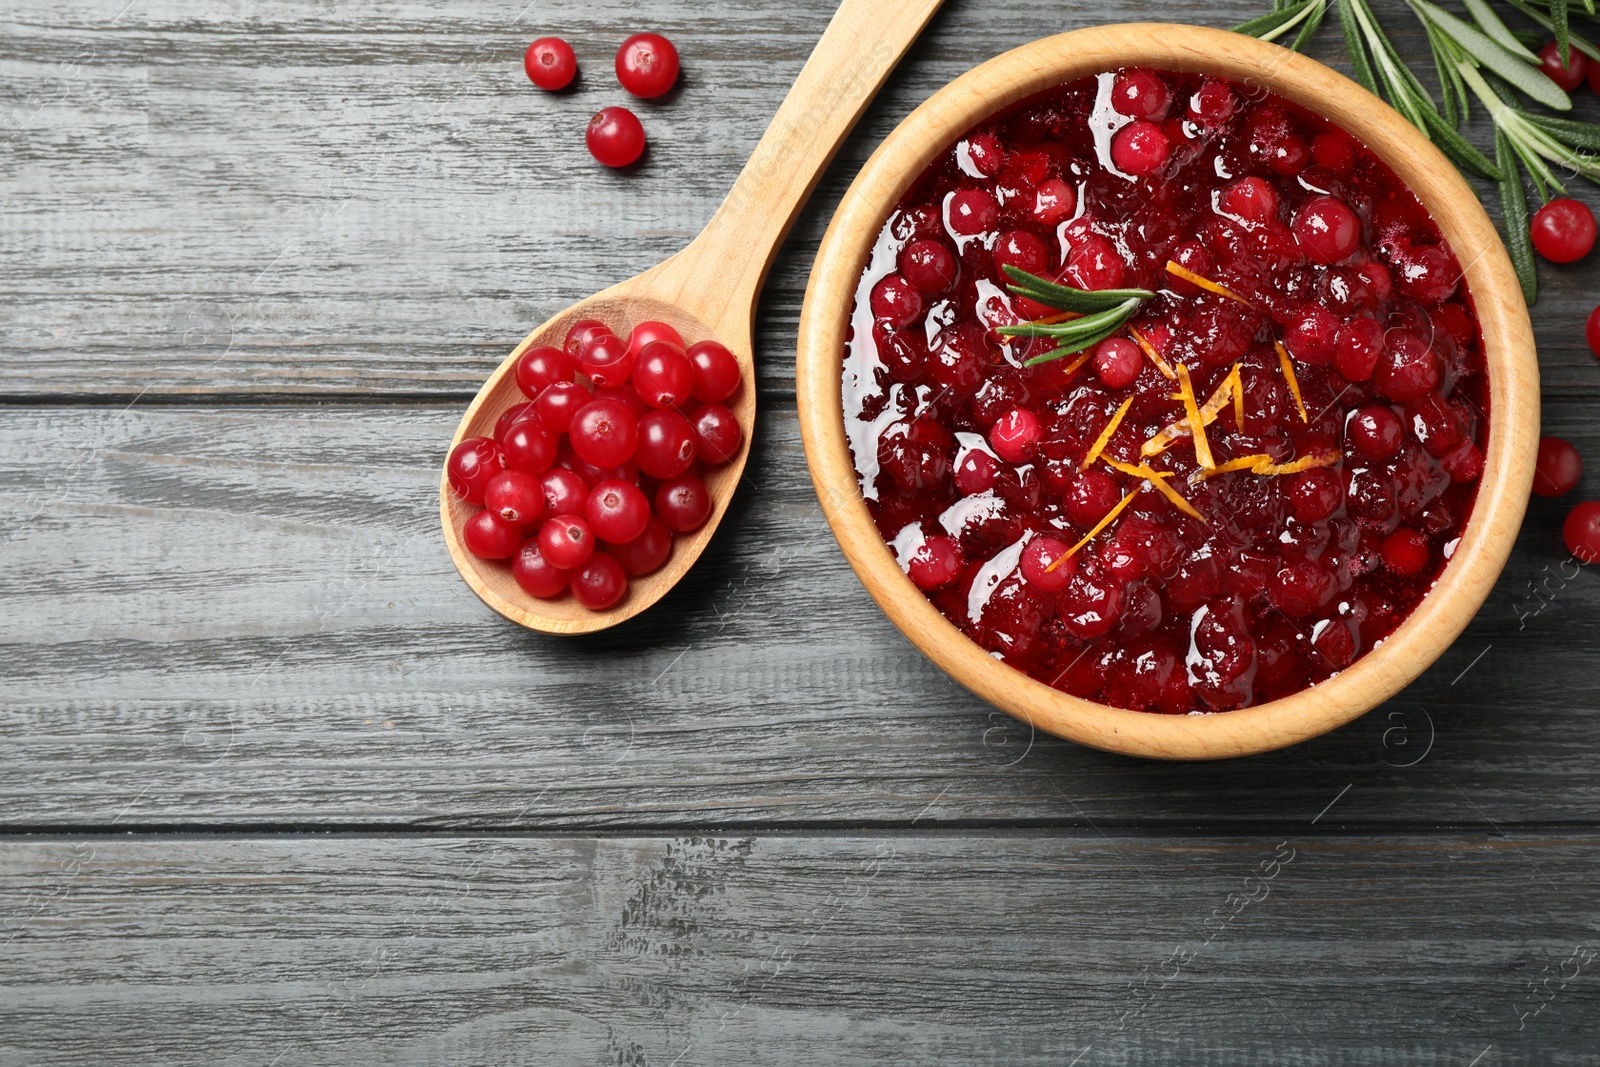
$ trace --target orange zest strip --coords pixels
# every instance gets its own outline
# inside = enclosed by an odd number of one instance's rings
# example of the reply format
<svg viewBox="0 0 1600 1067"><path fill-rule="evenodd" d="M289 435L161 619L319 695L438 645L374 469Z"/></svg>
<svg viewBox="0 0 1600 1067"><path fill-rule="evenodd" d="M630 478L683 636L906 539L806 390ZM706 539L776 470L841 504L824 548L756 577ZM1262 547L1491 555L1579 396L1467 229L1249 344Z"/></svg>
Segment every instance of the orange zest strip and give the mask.
<svg viewBox="0 0 1600 1067"><path fill-rule="evenodd" d="M1231 397L1234 403L1237 424L1242 426L1243 403L1242 384L1239 373L1239 365L1235 364L1233 370L1200 410L1203 423L1208 426L1215 422ZM1149 439L1141 447L1141 455L1147 458L1155 456L1166 450L1177 439L1192 434L1187 418L1171 423ZM1170 399L1181 402L1184 395L1180 392L1171 395Z"/></svg>
<svg viewBox="0 0 1600 1067"><path fill-rule="evenodd" d="M1233 401L1236 429L1242 432L1244 417L1244 398L1240 365L1236 362L1231 370L1226 383L1231 389Z"/></svg>
<svg viewBox="0 0 1600 1067"><path fill-rule="evenodd" d="M1269 457L1266 462L1259 462L1250 469L1258 475L1288 475L1319 467L1331 466L1339 462L1341 457L1338 452L1327 452L1303 457L1285 464L1272 464Z"/></svg>
<svg viewBox="0 0 1600 1067"><path fill-rule="evenodd" d="M1081 313L1067 311L1063 311L1044 317L1027 321L1025 325L1034 326L1051 325L1073 320L1082 317Z"/></svg>
<svg viewBox="0 0 1600 1067"><path fill-rule="evenodd" d="M1134 397L1130 395L1114 414L1089 451L1084 461L1080 466L1080 470L1085 470L1101 453L1109 443L1132 404Z"/></svg>
<svg viewBox="0 0 1600 1067"><path fill-rule="evenodd" d="M1197 461L1201 467L1209 469L1216 466L1205 432L1205 425L1196 403L1191 380L1186 365L1180 363L1177 368L1178 378L1194 444Z"/></svg>
<svg viewBox="0 0 1600 1067"><path fill-rule="evenodd" d="M1093 353L1092 348L1082 354L1062 372L1064 377L1070 376L1074 374L1084 366L1092 357Z"/></svg>
<svg viewBox="0 0 1600 1067"><path fill-rule="evenodd" d="M1165 268L1167 272L1202 289L1212 293L1241 303L1250 307L1254 307L1250 301L1219 284L1193 272L1174 262L1169 260Z"/></svg>
<svg viewBox="0 0 1600 1067"><path fill-rule="evenodd" d="M1115 469L1127 474L1145 479L1159 491L1179 510L1202 522L1207 521L1203 515L1188 501L1167 483L1166 479L1171 476L1171 472L1156 472L1146 464L1134 465L1120 462L1104 456L1104 461Z"/></svg>
<svg viewBox="0 0 1600 1067"><path fill-rule="evenodd" d="M1286 381L1296 404L1303 423L1309 422L1296 374L1294 370L1292 360L1281 342L1275 342L1275 346Z"/></svg>
<svg viewBox="0 0 1600 1067"><path fill-rule="evenodd" d="M1271 464L1272 456L1265 454L1251 454L1229 460L1209 470L1198 470L1189 475L1189 484L1194 485L1216 475L1244 470L1254 470L1258 465Z"/></svg>
<svg viewBox="0 0 1600 1067"><path fill-rule="evenodd" d="M1142 484L1126 494L1116 506L1103 518L1077 543L1047 569L1051 570L1063 560L1073 556L1116 520L1119 515L1127 508L1143 489Z"/></svg>
<svg viewBox="0 0 1600 1067"><path fill-rule="evenodd" d="M1172 368L1161 356L1147 339L1136 328L1129 326L1129 334L1146 355L1163 375L1170 380L1176 380L1176 375Z"/></svg>

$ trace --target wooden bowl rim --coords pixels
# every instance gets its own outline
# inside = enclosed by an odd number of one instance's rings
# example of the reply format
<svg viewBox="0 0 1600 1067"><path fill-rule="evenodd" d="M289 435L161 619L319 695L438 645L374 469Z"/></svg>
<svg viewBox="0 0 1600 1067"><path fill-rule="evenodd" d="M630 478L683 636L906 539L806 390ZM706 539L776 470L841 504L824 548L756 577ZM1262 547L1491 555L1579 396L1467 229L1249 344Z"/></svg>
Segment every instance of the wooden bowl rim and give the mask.
<svg viewBox="0 0 1600 1067"><path fill-rule="evenodd" d="M798 338L797 393L805 453L824 512L858 578L897 627L938 666L977 695L1041 730L1104 750L1153 758L1206 759L1254 754L1298 743L1347 723L1399 692L1446 650L1482 605L1509 556L1529 498L1539 424L1538 369L1531 326L1516 276L1496 230L1454 165L1423 135L1383 102L1327 66L1287 49L1227 31L1160 23L1131 23L1077 30L1029 43L980 65L942 88L904 120L874 152L842 199L820 247L807 288ZM862 499L845 439L841 395L842 354L856 286L882 222L910 184L939 152L990 114L1043 90L1083 76L1132 66L1210 74L1271 91L1331 119L1387 162L1428 209L1459 259L1479 319L1490 378L1489 438L1477 500L1457 550L1435 586L1396 632L1337 676L1286 698L1232 712L1173 716L1113 708L1062 693L996 660L942 616L904 574L878 534Z"/></svg>

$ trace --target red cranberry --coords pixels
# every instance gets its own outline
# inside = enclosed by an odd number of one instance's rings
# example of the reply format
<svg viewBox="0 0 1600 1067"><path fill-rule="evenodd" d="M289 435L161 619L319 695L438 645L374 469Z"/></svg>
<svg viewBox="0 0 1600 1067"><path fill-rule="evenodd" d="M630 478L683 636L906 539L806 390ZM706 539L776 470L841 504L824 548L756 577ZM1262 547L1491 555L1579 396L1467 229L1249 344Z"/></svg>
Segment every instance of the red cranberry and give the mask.
<svg viewBox="0 0 1600 1067"><path fill-rule="evenodd" d="M627 341L608 333L592 338L580 352L580 370L598 386L619 386L628 379L633 367L633 355Z"/></svg>
<svg viewBox="0 0 1600 1067"><path fill-rule="evenodd" d="M577 74L577 63L574 51L568 43L558 37L545 37L534 40L526 49L524 61L526 75L535 85L547 91L558 91L567 87Z"/></svg>
<svg viewBox="0 0 1600 1067"><path fill-rule="evenodd" d="M940 535L925 539L913 549L905 564L906 574L919 589L934 590L947 585L961 574L963 566L963 558L958 545L951 537Z"/></svg>
<svg viewBox="0 0 1600 1067"><path fill-rule="evenodd" d="M641 471L653 478L671 478L685 472L694 461L697 453L697 438L693 427L685 417L676 411L662 410L649 412L639 419L636 458Z"/></svg>
<svg viewBox="0 0 1600 1067"><path fill-rule="evenodd" d="M619 403L630 411L636 419L641 417L654 409L643 400L631 386L600 386L595 389L591 399L600 400L608 400Z"/></svg>
<svg viewBox="0 0 1600 1067"><path fill-rule="evenodd" d="M518 360L514 372L519 389L531 400L536 398L545 388L558 382L572 380L574 368L572 361L563 350L551 347L535 347L524 353Z"/></svg>
<svg viewBox="0 0 1600 1067"><path fill-rule="evenodd" d="M1442 459L1441 463L1454 482L1460 484L1469 484L1476 481L1481 476L1484 466L1484 458L1480 449L1473 442L1467 442L1458 449Z"/></svg>
<svg viewBox="0 0 1600 1067"><path fill-rule="evenodd" d="M1219 81L1205 81L1191 97L1189 107L1190 113L1203 124L1209 127L1219 127L1232 118L1237 107L1236 97L1228 85Z"/></svg>
<svg viewBox="0 0 1600 1067"><path fill-rule="evenodd" d="M926 371L926 353L922 346L918 345L909 331L891 329L886 323L878 322L872 326L873 340L879 359L887 369L892 380L903 383L913 383L921 380Z"/></svg>
<svg viewBox="0 0 1600 1067"><path fill-rule="evenodd" d="M1394 401L1403 403L1415 400L1431 392L1439 383L1441 371L1439 361L1426 340L1411 331L1397 330L1387 335L1388 347L1384 358L1379 361L1373 379L1374 386L1380 394Z"/></svg>
<svg viewBox="0 0 1600 1067"><path fill-rule="evenodd" d="M1442 457L1455 450L1463 440L1463 430L1456 412L1446 404L1438 394L1429 393L1409 408L1407 414L1413 435L1431 456Z"/></svg>
<svg viewBox="0 0 1600 1067"><path fill-rule="evenodd" d="M662 482L656 491L655 500L656 512L669 529L679 533L689 533L700 528L710 516L712 509L712 501L708 490L701 479L692 475L685 474Z"/></svg>
<svg viewBox="0 0 1600 1067"><path fill-rule="evenodd" d="M672 546L672 532L659 517L651 516L643 532L633 540L625 544L609 546L608 551L621 565L625 573L630 576L641 576L655 571L669 558Z"/></svg>
<svg viewBox="0 0 1600 1067"><path fill-rule="evenodd" d="M615 60L616 75L623 88L634 96L647 99L659 97L671 89L679 76L680 62L676 49L667 38L652 33L638 33L627 38L619 48Z"/></svg>
<svg viewBox="0 0 1600 1067"><path fill-rule="evenodd" d="M1165 165L1170 155L1171 145L1166 134L1159 125L1146 121L1135 121L1121 128L1113 135L1110 151L1112 164L1119 170L1130 175L1140 176L1154 173Z"/></svg>
<svg viewBox="0 0 1600 1067"><path fill-rule="evenodd" d="M980 449L969 449L959 458L954 469L954 481L957 488L963 495L972 495L987 492L993 487L996 475L1000 469L998 461L987 452Z"/></svg>
<svg viewBox="0 0 1600 1067"><path fill-rule="evenodd" d="M1100 343L1095 349L1094 364L1096 374L1107 387L1114 390L1124 389L1133 383L1142 369L1144 360L1141 350L1131 341L1124 338L1110 338Z"/></svg>
<svg viewBox="0 0 1600 1067"><path fill-rule="evenodd" d="M950 230L957 235L967 237L977 236L992 231L998 223L998 206L992 194L980 189L964 189L951 193L947 201L946 212Z"/></svg>
<svg viewBox="0 0 1600 1067"><path fill-rule="evenodd" d="M1119 503L1122 495L1115 480L1099 468L1091 468L1080 473L1068 487L1065 496L1065 505L1068 515L1073 522L1081 527L1092 528Z"/></svg>
<svg viewBox="0 0 1600 1067"><path fill-rule="evenodd" d="M1319 196L1310 200L1297 211L1293 223L1293 230L1296 241L1309 258L1321 264L1339 263L1349 257L1358 247L1361 239L1361 222L1352 210L1341 201L1328 196Z"/></svg>
<svg viewBox="0 0 1600 1067"><path fill-rule="evenodd" d="M1569 45L1568 54L1569 63L1564 65L1556 41L1551 41L1544 45L1538 52L1541 70L1564 91L1571 92L1584 82L1587 72L1587 57L1576 48Z"/></svg>
<svg viewBox="0 0 1600 1067"><path fill-rule="evenodd" d="M1276 219L1279 208L1279 197L1271 185L1261 178L1252 176L1239 180L1223 190L1219 198L1219 205L1225 213L1248 222L1261 223Z"/></svg>
<svg viewBox="0 0 1600 1067"><path fill-rule="evenodd" d="M1354 142L1342 132L1329 130L1316 135L1311 144L1312 159L1319 165L1327 167L1340 174L1347 174L1354 166L1356 158L1356 148Z"/></svg>
<svg viewBox="0 0 1600 1067"><path fill-rule="evenodd" d="M575 382L558 382L546 388L539 396L534 405L540 419L551 433L566 433L576 410L591 400L589 391Z"/></svg>
<svg viewBox="0 0 1600 1067"><path fill-rule="evenodd" d="M557 440L537 417L522 419L508 429L502 445L504 463L507 468L538 474L549 468L555 460L557 452Z"/></svg>
<svg viewBox="0 0 1600 1067"><path fill-rule="evenodd" d="M967 139L957 150L958 156L964 153L968 161L979 177L993 177L1001 172L1006 162L1006 153L998 138L991 133L981 132Z"/></svg>
<svg viewBox="0 0 1600 1067"><path fill-rule="evenodd" d="M1586 77L1588 85L1591 91L1600 94L1600 62L1594 62L1592 61L1587 64Z"/></svg>
<svg viewBox="0 0 1600 1067"><path fill-rule="evenodd" d="M594 399L575 413L569 432L569 439L576 454L589 463L602 467L611 467L622 463L633 457L637 444L637 419L625 405L610 399Z"/></svg>
<svg viewBox="0 0 1600 1067"><path fill-rule="evenodd" d="M742 380L742 372L735 356L723 345L713 340L699 342L689 348L687 353L692 369L693 379L692 394L695 399L710 402L721 402L737 392Z"/></svg>
<svg viewBox="0 0 1600 1067"><path fill-rule="evenodd" d="M1461 277L1460 269L1449 251L1438 245L1415 247L1399 266L1400 289L1408 296L1423 303L1439 303L1450 298L1455 292Z"/></svg>
<svg viewBox="0 0 1600 1067"><path fill-rule="evenodd" d="M671 324L656 320L646 320L638 323L630 332L628 338L628 355L636 361L645 348L654 343L665 342L683 350L686 346L681 335Z"/></svg>
<svg viewBox="0 0 1600 1067"><path fill-rule="evenodd" d="M615 168L625 167L637 161L646 149L646 137L642 124L632 112L620 106L610 106L602 109L591 118L585 133L587 147L594 158L605 166Z"/></svg>
<svg viewBox="0 0 1600 1067"><path fill-rule="evenodd" d="M1600 307L1596 307L1588 315L1585 326L1585 337L1592 354L1600 359ZM1596 69L1600 69L1600 64L1596 64Z"/></svg>
<svg viewBox="0 0 1600 1067"><path fill-rule="evenodd" d="M1062 539L1047 534L1033 537L1022 550L1019 566L1023 578L1031 586L1046 594L1055 594L1064 589L1077 570L1077 560L1066 555L1070 546Z"/></svg>
<svg viewBox="0 0 1600 1067"><path fill-rule="evenodd" d="M1171 260L1193 273L1202 277L1210 277L1214 269L1213 257L1199 241L1187 241L1176 247L1169 256ZM1164 283L1175 292L1187 296L1195 296L1202 292L1200 287L1191 282L1173 275L1168 275Z"/></svg>
<svg viewBox="0 0 1600 1067"><path fill-rule="evenodd" d="M985 332L972 323L962 323L953 330L946 331L941 342L933 350L928 365L928 375L955 400L967 399L979 386L988 372L988 346Z"/></svg>
<svg viewBox="0 0 1600 1067"><path fill-rule="evenodd" d="M1575 559L1582 563L1600 563L1600 502L1590 501L1577 505L1569 515L1564 524L1563 533L1566 546Z"/></svg>
<svg viewBox="0 0 1600 1067"><path fill-rule="evenodd" d="M1160 77L1148 70L1137 69L1121 71L1114 79L1110 95L1111 105L1115 111L1130 118L1158 121L1165 116L1170 97L1166 84Z"/></svg>
<svg viewBox="0 0 1600 1067"><path fill-rule="evenodd" d="M1271 587L1271 600L1277 608L1292 617L1305 617L1320 611L1329 601L1335 589L1333 576L1315 560L1305 559L1287 565L1274 577Z"/></svg>
<svg viewBox="0 0 1600 1067"><path fill-rule="evenodd" d="M1067 273L1071 282L1081 289L1096 290L1119 288L1123 285L1126 265L1121 254L1110 240L1095 233L1087 237L1073 248L1068 258Z"/></svg>
<svg viewBox="0 0 1600 1067"><path fill-rule="evenodd" d="M1558 263L1568 263L1583 258L1593 248L1596 238L1596 222L1590 209L1579 201L1568 198L1557 198L1549 201L1535 213L1531 223L1531 239L1536 250L1546 259Z"/></svg>
<svg viewBox="0 0 1600 1067"><path fill-rule="evenodd" d="M545 513L549 515L579 515L584 513L590 491L589 484L576 472L564 467L556 467L545 472L541 477L541 483L545 496Z"/></svg>
<svg viewBox="0 0 1600 1067"><path fill-rule="evenodd" d="M908 243L900 254L898 263L901 276L919 291L930 296L947 292L955 283L958 273L958 262L946 243L935 239L923 238Z"/></svg>
<svg viewBox="0 0 1600 1067"><path fill-rule="evenodd" d="M627 579L622 565L608 553L596 552L590 559L572 572L569 579L571 591L576 599L587 608L597 611L607 609L620 602L627 592Z"/></svg>
<svg viewBox="0 0 1600 1067"><path fill-rule="evenodd" d="M1040 425L1036 416L1025 408L1013 408L999 419L990 430L989 441L995 452L1001 459L1012 464L1022 464L1032 455L1040 434Z"/></svg>
<svg viewBox="0 0 1600 1067"><path fill-rule="evenodd" d="M1080 639L1087 640L1101 636L1110 631L1120 617L1124 600L1124 588L1088 568L1080 568L1072 575L1066 587L1057 595L1057 607L1062 623L1069 632Z"/></svg>
<svg viewBox="0 0 1600 1067"><path fill-rule="evenodd" d="M484 492L490 480L504 469L504 458L499 445L493 440L483 437L471 437L465 439L452 450L446 464L447 477L453 491L469 503L480 504L484 501Z"/></svg>
<svg viewBox="0 0 1600 1067"><path fill-rule="evenodd" d="M916 287L899 274L891 274L881 279L874 287L870 295L870 304L874 317L879 321L896 328L908 326L921 315L923 308L922 299Z"/></svg>
<svg viewBox="0 0 1600 1067"><path fill-rule="evenodd" d="M484 502L486 509L495 513L507 523L520 527L532 524L541 517L545 509L545 499L542 482L538 475L522 470L506 470L492 478L485 489Z"/></svg>
<svg viewBox="0 0 1600 1067"><path fill-rule="evenodd" d="M1312 304L1304 307L1290 322L1284 336L1284 346L1299 362L1313 366L1326 365L1335 356L1340 325L1339 320L1323 306Z"/></svg>
<svg viewBox="0 0 1600 1067"><path fill-rule="evenodd" d="M1374 459L1384 459L1396 454L1403 441L1403 423L1391 408L1381 404L1371 404L1356 410L1347 424L1347 436L1352 447L1363 456Z"/></svg>
<svg viewBox="0 0 1600 1067"><path fill-rule="evenodd" d="M640 354L631 376L633 388L646 403L656 408L674 408L688 400L692 392L694 373L688 358L681 348L663 340L647 345Z"/></svg>
<svg viewBox="0 0 1600 1067"><path fill-rule="evenodd" d="M1384 329L1372 319L1361 317L1346 322L1338 331L1334 359L1334 367L1342 377L1351 382L1360 382L1370 379L1384 346Z"/></svg>
<svg viewBox="0 0 1600 1067"><path fill-rule="evenodd" d="M594 486L586 505L585 516L590 527L598 538L612 544L626 544L642 534L650 516L650 503L638 486L621 480L612 479L599 482Z"/></svg>
<svg viewBox="0 0 1600 1067"><path fill-rule="evenodd" d="M700 461L717 466L727 462L737 454L742 443L742 430L732 412L723 405L714 403L701 406L691 418L697 437L697 453Z"/></svg>
<svg viewBox="0 0 1600 1067"><path fill-rule="evenodd" d="M497 560L511 558L522 545L524 538L521 526L506 521L493 511L485 510L477 513L467 520L463 528L462 538L467 551L478 558Z"/></svg>
<svg viewBox="0 0 1600 1067"><path fill-rule="evenodd" d="M538 412L534 402L523 402L514 405L503 412L497 421L494 435L494 439L498 442L502 441L509 429L518 422L531 417L538 417Z"/></svg>
<svg viewBox="0 0 1600 1067"><path fill-rule="evenodd" d="M570 570L584 563L595 551L595 540L591 529L583 518L573 515L559 515L546 521L540 528L537 539L541 554L551 565Z"/></svg>
<svg viewBox="0 0 1600 1067"><path fill-rule="evenodd" d="M568 572L549 564L540 553L536 539L528 539L513 558L512 574L519 587L532 596L543 599L555 598L568 588Z"/></svg>
<svg viewBox="0 0 1600 1067"><path fill-rule="evenodd" d="M1034 201L1030 213L1034 221L1047 227L1053 228L1072 217L1077 207L1077 197L1075 189L1061 178L1051 178L1039 185L1034 194Z"/></svg>
<svg viewBox="0 0 1600 1067"><path fill-rule="evenodd" d="M605 324L596 320L579 320L571 326L565 338L563 347L566 354L575 361L579 358L584 347L595 338L613 332Z"/></svg>
<svg viewBox="0 0 1600 1067"><path fill-rule="evenodd" d="M1034 275L1045 275L1049 268L1049 253L1044 243L1035 234L1022 230L1014 230L1001 234L992 253L997 275L1004 277L1007 265Z"/></svg>
<svg viewBox="0 0 1600 1067"><path fill-rule="evenodd" d="M1577 449L1568 441L1555 437L1541 437L1538 446L1535 477L1532 488L1534 493L1543 497L1557 497L1567 494L1577 487L1582 477L1582 462Z"/></svg>
<svg viewBox="0 0 1600 1067"><path fill-rule="evenodd" d="M1290 477L1286 489L1286 495L1296 518L1305 523L1315 523L1329 518L1343 504L1343 485L1339 476L1327 468L1315 468Z"/></svg>
<svg viewBox="0 0 1600 1067"><path fill-rule="evenodd" d="M1430 557L1430 549L1427 537L1417 530L1401 527L1386 537L1382 543L1380 552L1387 570L1406 578L1420 573L1428 564Z"/></svg>

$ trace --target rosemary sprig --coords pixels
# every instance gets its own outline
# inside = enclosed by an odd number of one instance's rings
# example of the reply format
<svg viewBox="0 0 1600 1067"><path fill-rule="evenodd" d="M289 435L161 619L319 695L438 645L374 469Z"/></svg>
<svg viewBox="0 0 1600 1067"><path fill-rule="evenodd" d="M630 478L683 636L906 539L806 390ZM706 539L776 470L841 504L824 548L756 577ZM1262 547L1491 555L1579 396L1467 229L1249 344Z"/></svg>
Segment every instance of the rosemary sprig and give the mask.
<svg viewBox="0 0 1600 1067"><path fill-rule="evenodd" d="M1156 294L1145 289L1083 290L1056 283L1008 265L1004 271L1011 280L1008 286L1012 293L1060 311L1074 313L1081 317L1058 323L1032 322L998 328L997 332L1008 337L1043 337L1055 340L1058 346L1049 352L1025 361L1029 367L1083 351L1114 335L1123 328L1143 301Z"/></svg>

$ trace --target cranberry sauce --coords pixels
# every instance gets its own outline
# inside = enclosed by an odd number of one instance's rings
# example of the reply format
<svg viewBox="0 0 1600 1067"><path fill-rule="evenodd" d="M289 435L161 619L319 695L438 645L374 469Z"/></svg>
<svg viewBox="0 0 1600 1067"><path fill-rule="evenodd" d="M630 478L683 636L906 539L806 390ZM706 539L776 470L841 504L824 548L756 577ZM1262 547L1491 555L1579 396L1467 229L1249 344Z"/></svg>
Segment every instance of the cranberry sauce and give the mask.
<svg viewBox="0 0 1600 1067"><path fill-rule="evenodd" d="M1078 81L1025 100L974 129L935 160L885 222L857 291L842 380L846 429L862 491L880 531L905 570L945 616L997 658L1057 688L1110 705L1169 713L1230 710L1290 694L1334 675L1392 632L1428 591L1456 547L1482 472L1488 393L1478 327L1457 261L1415 196L1369 150L1322 118L1272 95L1196 75L1128 69ZM1007 265L1080 289L1141 288L1153 291L1118 334L1078 353L1028 366L1057 342L997 333L1004 325L1071 318L1008 291Z"/></svg>

